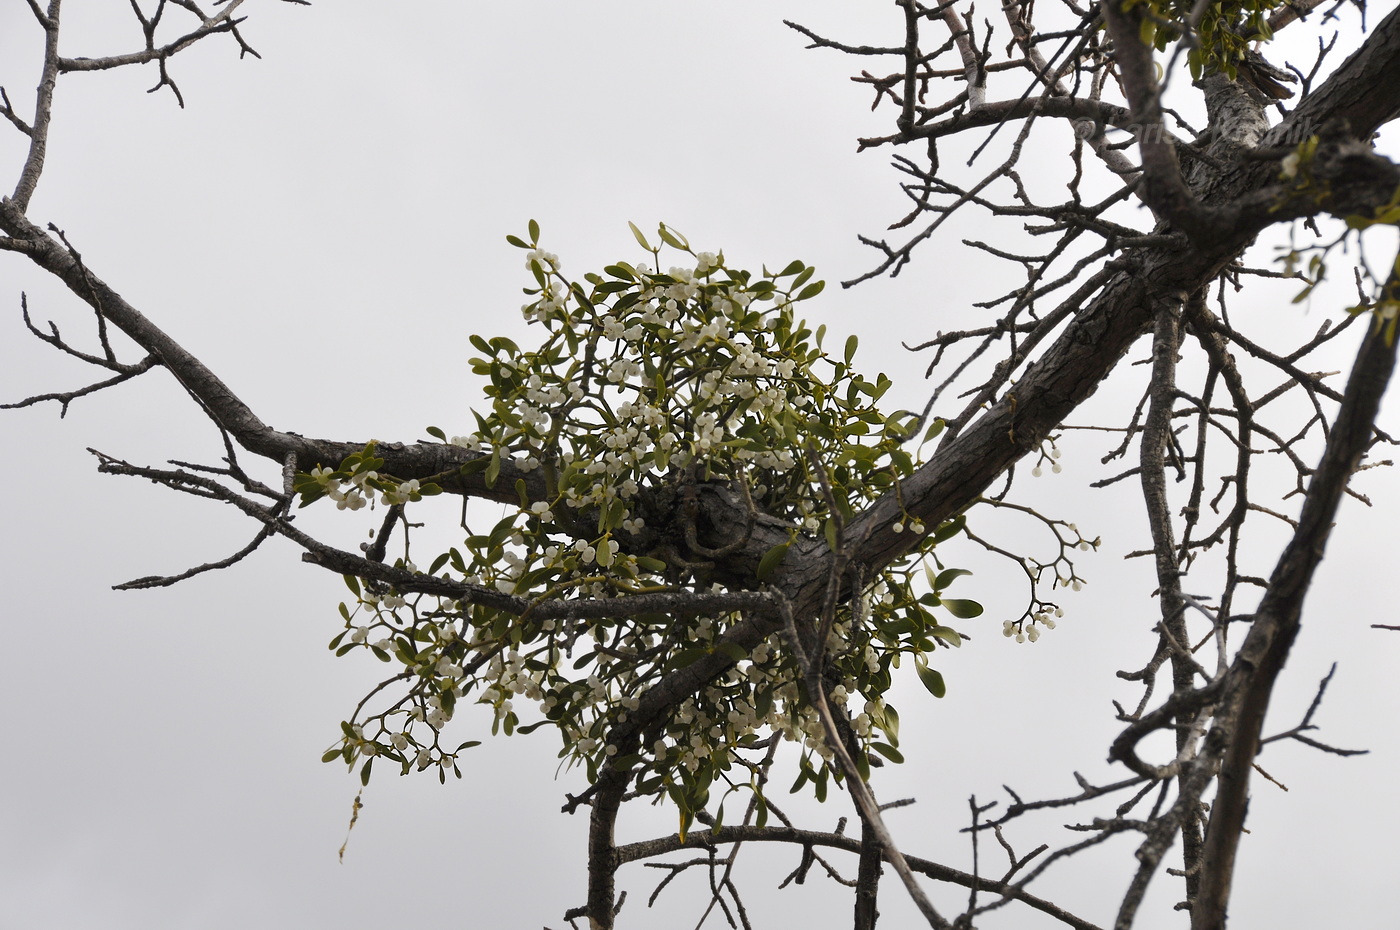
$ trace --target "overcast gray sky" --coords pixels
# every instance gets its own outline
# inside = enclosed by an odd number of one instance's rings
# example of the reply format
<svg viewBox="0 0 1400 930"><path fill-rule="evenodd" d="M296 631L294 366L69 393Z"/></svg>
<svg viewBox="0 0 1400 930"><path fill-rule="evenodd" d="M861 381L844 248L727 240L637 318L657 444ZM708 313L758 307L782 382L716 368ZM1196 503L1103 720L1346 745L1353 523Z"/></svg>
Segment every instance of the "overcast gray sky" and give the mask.
<svg viewBox="0 0 1400 930"><path fill-rule="evenodd" d="M171 64L188 106L181 111L148 68L69 76L60 81L48 167L29 215L63 228L94 270L216 372L274 427L335 439L419 439L428 424L465 434L481 390L468 371L469 333L522 335L520 254L503 241L534 217L571 274L636 254L626 223L667 223L742 267L804 259L834 284L870 267L856 233L877 233L908 210L884 151L855 155L855 137L889 131L890 117L847 77L864 64L804 47L784 16L854 43L897 43L903 27L888 3L329 3L308 8L251 0L246 35L264 58L239 62L233 43L213 40ZM111 584L224 556L255 532L238 514L143 484L97 475L87 446L136 462L217 459L217 436L170 378L161 372L76 404L61 422L54 407L4 412L5 609L0 624L0 702L10 722L0 762L0 930L95 928L370 927L393 921L559 928L564 909L583 903L585 820L557 812L578 773L555 777L557 738L550 730L477 748L460 783L378 774L342 864L337 859L358 782L318 758L381 667L330 654L341 580L300 562L292 546L273 542L242 565L161 591L113 593ZM1073 791L1072 770L1106 780L1113 698L1132 700L1113 672L1142 663L1155 613L1147 564L1120 561L1147 538L1132 487L1088 493L1103 447L1070 441L1063 471L1024 492L1107 542L1080 570L1090 581L1056 631L1023 647L996 635L1016 600L1014 575L970 552L949 560L979 567L962 592L989 605L967 648L941 657L950 695L938 703L914 686L900 696L907 764L876 779L881 798L919 797L890 821L906 851L967 867L966 797L994 798L1006 782L1028 796ZM1391 592L1396 546L1394 476L1374 473L1365 482L1374 510L1347 504L1270 727L1295 723L1332 661L1341 667L1319 719L1325 740L1374 752L1346 761L1282 744L1260 760L1290 791L1257 783L1231 911L1236 927L1393 926L1400 745L1395 728L1397 636L1367 626L1397 622ZM1001 293L1006 272L957 244L997 229L950 226L900 278L829 290L808 311L838 334L859 333L864 366L896 377L899 403L921 403L923 359L899 346L978 319L971 302ZM0 257L0 400L82 385L90 375L22 332L18 295L77 342L89 337L90 313L13 254ZM827 924L833 907L847 914L846 892L814 876L805 887L773 890L796 856L745 850L755 869L739 878L757 925ZM1131 858L1125 843L1052 874L1041 893L1106 922L1125 887ZM135 49L141 40L126 4L69 0L63 54L97 56ZM0 83L27 113L42 39L22 0L0 1ZM623 926L666 926L698 916L695 881L641 914L653 875L632 866ZM1315 329L1326 307L1296 308L1278 288L1236 311L1265 321L1280 337ZM24 154L17 134L0 125L0 182L9 185ZM1142 928L1183 927L1161 885ZM663 834L674 821L665 811L650 822L623 818L623 839ZM881 902L890 926L908 926L913 913L894 884ZM851 813L839 795L823 808L796 804L815 828ZM1070 839L1050 821L1016 838L1023 848ZM1131 377L1095 402L1102 411L1131 394ZM306 524L334 533L346 523L312 511ZM1004 926L1040 927L1023 913Z"/></svg>

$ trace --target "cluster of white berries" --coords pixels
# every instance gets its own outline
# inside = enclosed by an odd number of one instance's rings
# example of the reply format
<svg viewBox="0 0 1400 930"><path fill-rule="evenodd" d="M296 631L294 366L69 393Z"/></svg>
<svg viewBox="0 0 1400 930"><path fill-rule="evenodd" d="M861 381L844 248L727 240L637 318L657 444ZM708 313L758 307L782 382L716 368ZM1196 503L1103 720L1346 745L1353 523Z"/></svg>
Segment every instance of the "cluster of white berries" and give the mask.
<svg viewBox="0 0 1400 930"><path fill-rule="evenodd" d="M1062 467L1059 461L1062 455L1061 451L1053 440L1049 440L1050 448L1048 456L1051 462L1051 471L1057 475L1062 471ZM1038 463L1030 469L1033 477L1039 477L1043 474L1042 465ZM1046 453L1042 452L1041 457L1042 462L1047 457Z"/></svg>
<svg viewBox="0 0 1400 930"><path fill-rule="evenodd" d="M1018 643L1030 642L1035 643L1040 637L1042 628L1046 630L1053 630L1056 626L1056 618L1063 618L1064 612L1062 608L1056 607L1052 609L1048 607L1043 607L1029 617L1030 622L1029 626L1025 623L1026 617L1019 621L1007 620L1003 622L1003 635L1009 638L1014 637Z"/></svg>
<svg viewBox="0 0 1400 930"><path fill-rule="evenodd" d="M333 500L340 510L359 511L373 500L375 488L381 491L380 502L385 505L403 504L419 498L422 488L418 479L396 482L383 479L374 469L357 469L347 477L343 477L341 472L325 466L318 466L309 473L311 479L329 499Z"/></svg>

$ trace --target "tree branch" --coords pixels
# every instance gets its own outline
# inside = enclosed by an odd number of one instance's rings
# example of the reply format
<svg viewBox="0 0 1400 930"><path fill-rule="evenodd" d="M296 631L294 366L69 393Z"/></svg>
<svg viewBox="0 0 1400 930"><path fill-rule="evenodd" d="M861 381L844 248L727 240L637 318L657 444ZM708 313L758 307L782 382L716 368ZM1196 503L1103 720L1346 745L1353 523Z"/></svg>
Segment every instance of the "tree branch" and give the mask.
<svg viewBox="0 0 1400 930"><path fill-rule="evenodd" d="M617 866L686 849L707 849L717 845L744 842L776 842L838 849L859 855L862 849L862 839L834 833L800 830L787 827L728 826L710 830L692 832L683 840L676 834L617 847L615 853ZM1002 882L958 870L915 856L908 856L907 861L911 870L935 880L970 888L974 887L1021 902L1078 930L1101 930L1096 925L1024 890L1023 884Z"/></svg>
<svg viewBox="0 0 1400 930"><path fill-rule="evenodd" d="M47 15L41 15L35 0L29 0L31 8L45 31L45 45L42 71L36 95L35 118L27 133L30 138L29 152L11 198L22 214L32 197L43 169L46 157L49 125L51 120L53 99L59 67L58 44L61 0L50 0Z"/></svg>
<svg viewBox="0 0 1400 930"><path fill-rule="evenodd" d="M1203 851L1201 888L1192 919L1192 930L1223 930L1237 850L1244 824L1251 766L1258 749L1264 716L1276 681L1300 628L1303 602L1324 551L1345 486L1373 440L1375 417L1395 364L1394 331L1379 318L1362 343L1320 463L1310 483L1295 532L1276 565L1249 632L1225 679L1227 698L1209 738L1224 757ZM1383 292L1386 300L1400 300L1400 273L1392 273Z"/></svg>

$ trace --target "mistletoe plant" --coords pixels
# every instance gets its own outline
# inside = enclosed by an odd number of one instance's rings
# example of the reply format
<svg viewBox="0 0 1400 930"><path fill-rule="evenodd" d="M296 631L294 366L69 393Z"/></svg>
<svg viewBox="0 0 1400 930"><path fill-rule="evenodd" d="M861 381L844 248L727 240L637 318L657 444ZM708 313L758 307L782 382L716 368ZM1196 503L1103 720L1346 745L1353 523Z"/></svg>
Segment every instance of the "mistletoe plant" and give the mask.
<svg viewBox="0 0 1400 930"><path fill-rule="evenodd" d="M1144 7L1140 28L1141 42L1162 51L1185 36L1191 37L1185 48L1192 78L1199 80L1204 74L1224 73L1232 80L1236 79L1239 65L1246 57L1251 42L1268 42L1274 35L1269 23L1269 15L1285 4L1285 0L1222 0L1212 3L1202 3L1197 0L1125 0L1121 8L1126 12L1140 5Z"/></svg>
<svg viewBox="0 0 1400 930"><path fill-rule="evenodd" d="M464 699L488 707L494 731L525 732L551 722L563 737L562 759L583 766L592 782L605 759L634 773L643 796L669 795L681 810L683 831L718 781L729 791L754 788L763 818L761 761L775 733L803 745L796 790L809 781L824 799L830 776L840 777L799 665L779 632L749 652L720 638L741 616L729 609L692 616L642 611L601 618L536 619L534 606L558 599L630 598L659 593L760 592L798 534L822 534L835 550L842 521L899 485L921 463L912 438L931 439L942 428L906 412L885 415L874 405L891 385L883 374L869 381L851 367L858 342L852 335L838 358L823 350L824 327L814 332L794 317L794 305L819 295L824 285L800 260L761 275L727 266L723 253L693 252L682 235L661 225L657 247L631 227L652 263L616 263L579 281L564 276L558 256L540 249L538 224L530 222L528 240L510 236L534 281L522 314L543 333L539 347L526 353L510 339L471 337L481 356L471 362L493 404L469 436L432 435L481 453L469 466L493 485L507 456L543 476L544 497L532 498L524 480L515 482L520 501L490 528L437 556L427 571L490 592L528 599L532 609L514 613L468 599L401 594L380 584L346 577L357 601L340 607L347 628L330 643L339 655L359 649L405 668L392 680L408 686L389 706L343 724L343 739L324 758L359 765L365 782L377 755L410 769L460 772L457 755L477 740L449 748L442 731ZM962 636L940 618L976 618L980 604L943 596L951 581L968 572L940 564L933 547L964 530L961 516L930 532L907 515L900 526L922 541L839 606L825 640L827 699L847 709L848 743L864 774L874 753L898 763L899 715L885 700L894 669L907 658L930 693L943 697L945 683L926 658L939 647L960 646ZM749 520L782 521L790 538L769 550L752 578L716 578L694 522L686 519L686 496L715 483L741 494ZM354 511L373 499L399 508L439 489L382 475L373 445L334 468L320 467L295 479L303 505L325 496ZM660 677L720 649L735 662L726 675L686 700L670 718L624 756L608 736ZM660 271L663 247L685 255L685 265ZM519 697L535 704L542 719L522 725Z"/></svg>

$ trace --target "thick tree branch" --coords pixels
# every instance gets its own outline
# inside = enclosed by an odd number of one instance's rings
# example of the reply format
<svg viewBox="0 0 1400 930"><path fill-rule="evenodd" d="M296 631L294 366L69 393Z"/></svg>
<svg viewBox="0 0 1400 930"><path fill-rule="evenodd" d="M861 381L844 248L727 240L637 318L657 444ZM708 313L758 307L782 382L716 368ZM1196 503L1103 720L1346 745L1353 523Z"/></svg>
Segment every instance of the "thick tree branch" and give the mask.
<svg viewBox="0 0 1400 930"><path fill-rule="evenodd" d="M1276 565L1249 632L1224 681L1229 698L1219 710L1209 741L1224 755L1203 851L1202 881L1192 921L1192 930L1223 930L1238 845L1243 830L1252 762L1258 751L1264 717L1276 681L1300 628L1303 602L1321 560L1346 486L1373 440L1375 418L1395 365L1395 333L1378 316L1362 343L1321 461L1309 486L1296 531ZM1386 300L1400 300L1400 274L1392 273L1383 295Z"/></svg>
<svg viewBox="0 0 1400 930"><path fill-rule="evenodd" d="M267 425L217 376L185 348L149 320L49 234L30 223L17 199L0 198L0 228L15 239L29 243L27 254L37 265L60 279L74 294L94 308L105 319L158 359L205 408L218 425L229 432L246 450L280 463L295 454L299 470L307 471L319 465L336 466L349 455L364 448L365 442L319 440L277 430ZM544 479L538 471L528 472L509 459L503 461L499 479L489 488L481 472L462 476L461 467L481 458L480 454L451 445L435 443L408 444L384 442L377 445L377 454L386 460L385 471L405 480L434 478L445 490L505 502L519 502L515 481L523 480L532 499L545 498Z"/></svg>
<svg viewBox="0 0 1400 930"><path fill-rule="evenodd" d="M1142 159L1143 182L1140 188L1142 199L1162 217L1194 240L1213 233L1213 228L1195 196L1186 185L1174 146L1167 140L1152 48L1140 41L1140 25L1148 8L1140 4L1125 12L1119 4L1106 2L1100 5L1114 48L1116 61L1124 92L1132 108L1132 120Z"/></svg>
<svg viewBox="0 0 1400 930"><path fill-rule="evenodd" d="M1181 586L1182 570L1167 495L1165 454L1171 441L1171 418L1177 390L1176 369L1181 330L1182 308L1168 305L1159 310L1155 326L1149 408L1141 440L1140 479L1154 551L1160 616L1161 651L1170 656L1173 696L1191 693L1197 665L1188 652L1190 641L1185 616L1186 607ZM1194 898L1199 880L1198 874L1201 840L1200 822L1194 810L1185 812L1179 825L1182 837L1188 901ZM1178 760L1191 757L1200 734L1194 725L1195 711L1176 716L1176 751ZM1178 777L1178 789L1187 789L1187 777Z"/></svg>
<svg viewBox="0 0 1400 930"><path fill-rule="evenodd" d="M45 163L54 92L59 71L58 41L61 0L51 0L46 15L40 15L34 0L30 0L32 9L45 31L44 59L40 80L36 93L35 117L27 133L30 138L29 152L11 198L21 214L25 210L36 188Z"/></svg>
<svg viewBox="0 0 1400 930"><path fill-rule="evenodd" d="M1384 124L1400 116L1400 7L1396 7L1374 27L1358 49L1349 56L1325 82L1299 103L1281 123L1267 134L1264 145L1277 144L1273 140L1305 138L1333 120L1345 121L1357 138L1366 140Z"/></svg>

